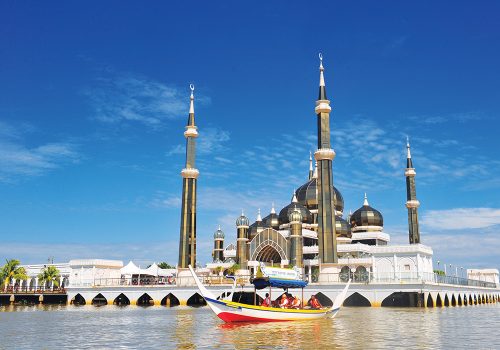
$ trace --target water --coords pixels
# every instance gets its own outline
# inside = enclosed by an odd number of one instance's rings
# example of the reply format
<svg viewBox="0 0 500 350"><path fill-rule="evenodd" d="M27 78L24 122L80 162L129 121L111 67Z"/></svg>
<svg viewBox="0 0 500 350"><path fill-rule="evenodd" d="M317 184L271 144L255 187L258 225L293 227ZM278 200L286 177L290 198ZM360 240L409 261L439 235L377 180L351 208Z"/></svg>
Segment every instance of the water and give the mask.
<svg viewBox="0 0 500 350"><path fill-rule="evenodd" d="M407 308L343 308L335 319L327 319L310 322L295 322L252 324L224 324L207 308L126 307L108 306L97 308L93 306L10 306L0 307L0 349L170 349L358 349L391 349L395 348L422 349L500 349L500 338L497 333L500 328L500 304L427 309Z"/></svg>

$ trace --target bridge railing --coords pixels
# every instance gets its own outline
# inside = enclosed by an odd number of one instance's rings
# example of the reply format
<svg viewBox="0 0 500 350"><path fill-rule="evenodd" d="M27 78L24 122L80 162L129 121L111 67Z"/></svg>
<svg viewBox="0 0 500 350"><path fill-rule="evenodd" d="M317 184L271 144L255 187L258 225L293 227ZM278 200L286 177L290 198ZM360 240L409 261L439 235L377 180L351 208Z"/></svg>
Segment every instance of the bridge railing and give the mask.
<svg viewBox="0 0 500 350"><path fill-rule="evenodd" d="M496 288L496 283L468 279L455 276L446 276L433 273L403 272L375 273L362 271L360 272L322 274L320 278L317 274L305 275L304 280L314 283L321 284L342 284L347 282L351 278L352 283L368 284L377 283L430 283L489 288ZM165 277L158 277L143 276L135 278L97 278L92 280L76 281L72 281L70 287L95 287L118 286L168 286L172 287L179 286L193 285L193 280L191 276ZM203 274L198 276L203 283L209 286L226 285L233 285L233 280L224 276ZM250 284L250 274L236 276L238 285L246 285Z"/></svg>
<svg viewBox="0 0 500 350"><path fill-rule="evenodd" d="M445 284L477 287L494 288L498 287L495 283L484 281L473 280L456 276L447 276L434 273L404 272L373 273L368 271L366 272L336 273L317 275L306 275L305 279L313 283L325 284L334 283L346 283L350 278L352 283L363 283L367 284L372 283L430 283Z"/></svg>
<svg viewBox="0 0 500 350"><path fill-rule="evenodd" d="M0 289L0 293L24 294L61 294L66 292L65 287L57 287L51 288L53 287L38 286L36 287L32 286L8 286Z"/></svg>

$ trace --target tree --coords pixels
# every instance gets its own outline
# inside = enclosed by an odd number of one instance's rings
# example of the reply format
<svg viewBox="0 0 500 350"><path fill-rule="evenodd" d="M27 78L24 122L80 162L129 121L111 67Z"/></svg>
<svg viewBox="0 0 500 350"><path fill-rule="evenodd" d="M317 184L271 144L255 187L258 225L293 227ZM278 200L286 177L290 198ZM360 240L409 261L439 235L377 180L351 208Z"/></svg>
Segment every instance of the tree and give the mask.
<svg viewBox="0 0 500 350"><path fill-rule="evenodd" d="M58 269L54 266L46 266L38 276L38 277L40 284L45 283L52 281L54 286L59 287L59 283L60 273Z"/></svg>
<svg viewBox="0 0 500 350"><path fill-rule="evenodd" d="M162 269L175 269L175 266L172 266L166 262L160 262L159 264L158 262L158 267Z"/></svg>
<svg viewBox="0 0 500 350"><path fill-rule="evenodd" d="M1 281L0 283L4 285L4 287L8 286L11 280L12 279L16 279L27 280L28 278L24 267L19 266L21 261L14 259L6 260L6 264L2 268L0 272Z"/></svg>
<svg viewBox="0 0 500 350"><path fill-rule="evenodd" d="M240 265L235 263L236 264L234 264L230 267L227 269L227 274L230 275L234 275L238 269L239 270L241 268Z"/></svg>

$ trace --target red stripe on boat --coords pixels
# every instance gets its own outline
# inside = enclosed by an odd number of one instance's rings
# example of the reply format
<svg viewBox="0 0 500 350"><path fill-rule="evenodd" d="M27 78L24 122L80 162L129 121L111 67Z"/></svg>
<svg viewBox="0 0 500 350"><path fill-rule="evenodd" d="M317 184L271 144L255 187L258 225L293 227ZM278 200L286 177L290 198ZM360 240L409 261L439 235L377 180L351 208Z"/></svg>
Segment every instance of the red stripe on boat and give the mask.
<svg viewBox="0 0 500 350"><path fill-rule="evenodd" d="M267 322L286 321L290 321L288 320L283 320L275 319L263 318L247 316L235 314L227 312L222 312L218 314L219 318L226 322Z"/></svg>

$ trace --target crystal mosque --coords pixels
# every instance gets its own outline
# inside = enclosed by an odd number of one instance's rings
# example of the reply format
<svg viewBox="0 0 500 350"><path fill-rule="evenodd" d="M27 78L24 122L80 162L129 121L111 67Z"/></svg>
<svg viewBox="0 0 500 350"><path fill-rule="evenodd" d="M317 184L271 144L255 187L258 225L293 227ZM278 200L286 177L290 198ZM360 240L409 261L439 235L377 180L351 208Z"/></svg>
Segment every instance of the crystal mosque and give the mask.
<svg viewBox="0 0 500 350"><path fill-rule="evenodd" d="M346 281L351 277L360 282L375 278L384 279L397 275L433 275L432 249L420 243L420 236L418 224L418 212L419 202L416 197L415 171L412 160L409 141L407 141L407 163L404 172L406 178L409 233L409 244L401 246L390 245L390 235L384 231L383 215L370 205L366 193L361 208L345 216L343 195L333 184L332 163L336 155L330 144L330 102L327 98L323 62L320 54L320 71L319 94L315 110L318 128L318 150L314 152L315 164L311 153L309 157L309 168L305 183L299 186L291 196L290 203L278 211L272 206L269 214L263 218L259 210L254 223L243 212L236 220L237 241L225 245L225 235L220 228L214 233L213 263L208 264L209 269L226 268L238 263L240 270L247 270L252 274L260 263L281 266L297 267L311 279ZM181 171L184 180L179 257L179 267L195 264L195 226L196 182L199 172L194 167L194 140L198 135L194 120L194 98L192 93L190 111L185 136L187 140L186 168Z"/></svg>

